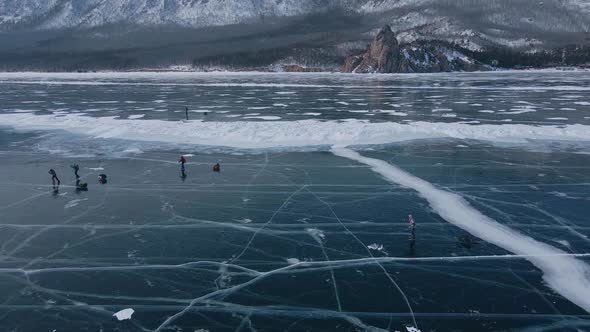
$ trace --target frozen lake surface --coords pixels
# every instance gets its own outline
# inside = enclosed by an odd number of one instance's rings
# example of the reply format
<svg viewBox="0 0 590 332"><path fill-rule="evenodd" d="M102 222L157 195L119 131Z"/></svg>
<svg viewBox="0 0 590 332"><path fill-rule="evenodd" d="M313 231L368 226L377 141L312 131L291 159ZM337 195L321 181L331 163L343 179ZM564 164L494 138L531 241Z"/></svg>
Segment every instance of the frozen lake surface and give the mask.
<svg viewBox="0 0 590 332"><path fill-rule="evenodd" d="M509 73L365 76L321 74L0 74L0 178L0 330L13 331L455 331L585 331L590 324L590 72L523 72ZM89 191L76 191L71 163L79 163L82 180L89 183ZM48 169L55 169L63 184L52 188ZM188 160L183 178L177 160L182 153ZM410 214L416 222L414 242L407 221ZM108 174L108 184L100 185L96 178L102 173ZM219 162L223 171L213 174L210 166ZM184 121L186 105L190 121Z"/></svg>

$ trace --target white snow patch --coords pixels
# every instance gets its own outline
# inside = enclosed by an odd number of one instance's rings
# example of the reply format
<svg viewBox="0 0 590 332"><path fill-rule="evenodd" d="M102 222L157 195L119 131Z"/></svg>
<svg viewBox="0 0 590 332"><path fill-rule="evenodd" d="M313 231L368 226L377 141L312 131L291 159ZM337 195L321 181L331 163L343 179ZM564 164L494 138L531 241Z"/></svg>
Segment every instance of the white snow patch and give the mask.
<svg viewBox="0 0 590 332"><path fill-rule="evenodd" d="M513 109L513 110L506 112L501 113L504 114L510 114L508 115L522 114L532 112L536 112L536 110L532 109Z"/></svg>
<svg viewBox="0 0 590 332"><path fill-rule="evenodd" d="M322 243L325 238L325 234L320 230L316 228L306 228L305 230L308 232L310 236L316 240L317 241L315 242Z"/></svg>
<svg viewBox="0 0 590 332"><path fill-rule="evenodd" d="M389 181L416 190L442 218L475 236L515 254L526 256L526 259L538 268L543 271L543 279L548 285L560 294L585 310L590 313L590 266L561 250L520 233L484 215L473 207L462 197L456 194L439 189L430 183L414 176L382 160L364 157L348 148L333 146L332 151L335 155L362 163L372 167L373 171L381 175Z"/></svg>
<svg viewBox="0 0 590 332"><path fill-rule="evenodd" d="M278 116L246 116L248 117L243 117L243 119L257 119L270 121L279 120L282 118Z"/></svg>
<svg viewBox="0 0 590 332"><path fill-rule="evenodd" d="M565 117L552 117L550 118L545 118L548 120L566 121L569 119Z"/></svg>
<svg viewBox="0 0 590 332"><path fill-rule="evenodd" d="M574 104L584 106L590 106L590 102L574 102Z"/></svg>
<svg viewBox="0 0 590 332"><path fill-rule="evenodd" d="M112 315L115 317L120 321L126 320L130 320L133 314L134 314L134 310L131 308L126 308L128 309L124 309Z"/></svg>
<svg viewBox="0 0 590 332"><path fill-rule="evenodd" d="M571 248L571 246L569 242L570 241L564 240L560 240L556 239L555 241L554 239L555 242L560 244L568 248Z"/></svg>
<svg viewBox="0 0 590 332"><path fill-rule="evenodd" d="M306 113L302 113L302 115L313 116L318 116L322 115L322 113L308 112L304 112Z"/></svg>
<svg viewBox="0 0 590 332"><path fill-rule="evenodd" d="M75 206L79 205L80 202L86 201L89 199L74 199L76 200L69 201L64 207L64 209L67 209L75 207Z"/></svg>
<svg viewBox="0 0 590 332"><path fill-rule="evenodd" d="M144 152L138 148L130 148L125 150L124 149L123 153L132 154L141 154Z"/></svg>
<svg viewBox="0 0 590 332"><path fill-rule="evenodd" d="M398 116L403 117L408 116L408 113L404 112L402 112L394 110L384 110L380 109L378 110L372 110L375 112L388 114L394 116Z"/></svg>
<svg viewBox="0 0 590 332"><path fill-rule="evenodd" d="M139 119L145 117L145 114L136 114L134 115L130 115L129 114L128 119Z"/></svg>
<svg viewBox="0 0 590 332"><path fill-rule="evenodd" d="M590 141L590 126L578 124L555 126L537 126L521 124L493 125L489 124L475 125L455 123L425 122L398 123L392 122L373 123L357 119L351 119L336 121L320 121L311 119L296 121L277 121L269 122L259 121L207 122L199 121L185 122L177 121L116 119L112 117L93 117L76 114L70 114L60 117L53 115L35 115L31 113L7 114L0 114L0 124L22 131L51 130L65 130L76 134L87 135L92 137L125 139L138 141L161 142L247 148L292 147L330 145L383 144L417 139L436 138L450 138L523 143L536 139L562 141ZM127 153L143 153L138 148L131 148L123 151Z"/></svg>
<svg viewBox="0 0 590 332"><path fill-rule="evenodd" d="M260 110L271 109L271 107L266 106L264 107L249 107L246 109L251 110Z"/></svg>
<svg viewBox="0 0 590 332"><path fill-rule="evenodd" d="M101 171L105 169L102 167L88 167L87 169L94 171Z"/></svg>

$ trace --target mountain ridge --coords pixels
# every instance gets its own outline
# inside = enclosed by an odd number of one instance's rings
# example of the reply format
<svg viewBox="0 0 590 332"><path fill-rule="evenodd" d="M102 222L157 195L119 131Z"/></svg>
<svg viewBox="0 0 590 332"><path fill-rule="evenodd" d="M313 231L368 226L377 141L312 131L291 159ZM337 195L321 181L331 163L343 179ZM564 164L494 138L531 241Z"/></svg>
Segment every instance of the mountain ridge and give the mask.
<svg viewBox="0 0 590 332"><path fill-rule="evenodd" d="M442 42L476 53L504 50L517 53L535 54L567 47L587 47L590 42L590 3L574 0L490 0L483 2L479 0L140 0L129 2L110 0L0 0L0 70L25 69L42 70L108 69L158 67L181 64L206 67L208 63L233 66L232 62L222 63L217 59L231 59L240 63L240 54L256 60L249 66L270 65L290 62L332 70L341 66L346 56L361 52L384 25L390 25L401 44Z"/></svg>

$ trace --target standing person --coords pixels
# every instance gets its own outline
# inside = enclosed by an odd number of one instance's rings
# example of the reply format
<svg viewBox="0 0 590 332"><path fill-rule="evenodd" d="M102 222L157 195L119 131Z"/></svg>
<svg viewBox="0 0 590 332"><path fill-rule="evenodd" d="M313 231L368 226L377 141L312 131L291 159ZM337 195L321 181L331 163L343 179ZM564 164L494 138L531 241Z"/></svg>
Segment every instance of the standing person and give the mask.
<svg viewBox="0 0 590 332"><path fill-rule="evenodd" d="M410 251L414 253L416 238L416 224L411 214L410 216L409 214L408 221L410 232Z"/></svg>
<svg viewBox="0 0 590 332"><path fill-rule="evenodd" d="M56 186L56 182L58 187L59 186L61 182L60 181L56 174L55 170L51 169L49 171L50 176L51 174L52 176L52 182L54 187Z"/></svg>
<svg viewBox="0 0 590 332"><path fill-rule="evenodd" d="M411 214L410 216L409 214L408 219L409 228L411 232L411 239L414 240L415 240L416 234L415 236L416 224Z"/></svg>
<svg viewBox="0 0 590 332"><path fill-rule="evenodd" d="M181 164L181 169L184 173L185 168L185 164L187 160L186 159L183 154L182 156L181 154L179 161Z"/></svg>
<svg viewBox="0 0 590 332"><path fill-rule="evenodd" d="M78 173L79 171L79 165L77 164L72 164L71 167L74 171L76 179L79 179L80 177Z"/></svg>
<svg viewBox="0 0 590 332"><path fill-rule="evenodd" d="M188 107L185 107L185 110L186 120L189 120L188 113Z"/></svg>

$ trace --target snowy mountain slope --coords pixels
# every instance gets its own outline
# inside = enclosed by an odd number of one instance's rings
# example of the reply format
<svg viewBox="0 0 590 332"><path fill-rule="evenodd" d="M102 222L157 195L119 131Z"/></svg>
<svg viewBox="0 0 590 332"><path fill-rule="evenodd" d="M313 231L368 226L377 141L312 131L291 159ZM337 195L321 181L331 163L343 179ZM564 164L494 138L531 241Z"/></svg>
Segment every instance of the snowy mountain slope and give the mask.
<svg viewBox="0 0 590 332"><path fill-rule="evenodd" d="M456 44L473 51L483 51L506 47L519 52L533 52L570 45L590 45L590 0L0 0L0 68L32 68L49 67L53 69L160 66L170 64L222 64L227 61L257 65L281 62L309 64L329 62L331 67L338 66L345 55L362 51L382 26L390 25L401 43L440 41Z"/></svg>
<svg viewBox="0 0 590 332"><path fill-rule="evenodd" d="M590 3L584 0L551 0L547 1L509 0L384 0L381 4L366 8L367 11L380 12L393 11L384 19L401 35L402 41L412 41L416 39L438 39L457 43L474 50L486 45L493 44L519 48L536 47L548 42L550 46L566 42L579 43L589 36L590 26Z"/></svg>
<svg viewBox="0 0 590 332"><path fill-rule="evenodd" d="M4 27L42 29L49 29L79 27L94 27L119 23L145 25L166 25L170 24L188 27L200 27L241 23L267 16L295 16L325 11L334 8L344 8L352 10L359 7L360 0L137 0L131 1L107 0L0 0L0 25Z"/></svg>
<svg viewBox="0 0 590 332"><path fill-rule="evenodd" d="M389 23L404 39L411 40L418 38L440 38L459 41L464 40L466 45L475 48L487 41L515 46L525 46L528 40L533 42L556 38L557 34L581 34L590 32L590 2L585 0L348 0L135 0L131 1L113 0L0 0L0 30L40 30L70 28L92 28L115 24L147 26L173 25L195 28L243 23L257 23L265 18L288 17L328 12L335 9L376 17L379 22L375 27Z"/></svg>

